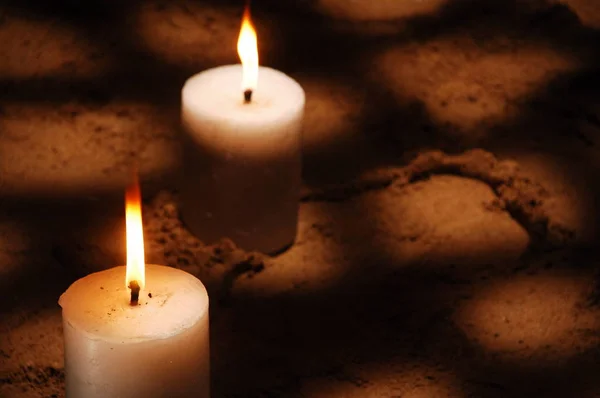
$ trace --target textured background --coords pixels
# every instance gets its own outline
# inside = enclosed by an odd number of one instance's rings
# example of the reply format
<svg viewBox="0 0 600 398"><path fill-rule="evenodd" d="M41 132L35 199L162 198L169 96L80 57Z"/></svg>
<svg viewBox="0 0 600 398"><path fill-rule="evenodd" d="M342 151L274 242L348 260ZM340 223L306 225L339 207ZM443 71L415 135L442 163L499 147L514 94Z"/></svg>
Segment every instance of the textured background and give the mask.
<svg viewBox="0 0 600 398"><path fill-rule="evenodd" d="M5 0L0 3L0 397L63 397L62 331L58 295L83 273L124 263L123 190L132 162L140 164L146 202L144 211L148 260L179 267L200 277L210 289L213 384L214 397L600 397L600 295L597 290L596 214L600 135L600 4L595 0L320 0L252 2L262 63L287 72L302 84L307 94L303 193L297 244L273 259L240 250L227 241L209 247L190 236L178 221L176 186L179 91L186 77L211 66L238 62L235 49L243 1L147 0L143 1Z"/></svg>

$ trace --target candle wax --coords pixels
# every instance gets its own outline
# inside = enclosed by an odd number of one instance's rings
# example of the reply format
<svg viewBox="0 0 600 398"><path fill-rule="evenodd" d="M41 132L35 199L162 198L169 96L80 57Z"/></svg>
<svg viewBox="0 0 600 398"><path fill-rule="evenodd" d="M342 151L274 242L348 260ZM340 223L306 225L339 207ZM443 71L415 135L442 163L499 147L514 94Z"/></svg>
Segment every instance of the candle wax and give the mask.
<svg viewBox="0 0 600 398"><path fill-rule="evenodd" d="M244 102L241 65L229 65L208 70L191 77L186 83L182 92L183 152L183 180L181 186L182 219L191 232L208 244L227 237L246 250L256 250L268 253L275 252L293 243L296 235L301 177L301 135L305 98L304 92L298 83L281 72L260 66L258 85L249 103Z"/></svg>
<svg viewBox="0 0 600 398"><path fill-rule="evenodd" d="M208 295L203 285L198 279L183 271L168 267L155 265L146 265L146 286L141 292L138 306L130 306L130 290L125 287L125 267L117 267L89 275L73 283L60 298L59 303L63 310L63 322L65 345L66 398L159 398L202 398L209 397L209 350Z"/></svg>

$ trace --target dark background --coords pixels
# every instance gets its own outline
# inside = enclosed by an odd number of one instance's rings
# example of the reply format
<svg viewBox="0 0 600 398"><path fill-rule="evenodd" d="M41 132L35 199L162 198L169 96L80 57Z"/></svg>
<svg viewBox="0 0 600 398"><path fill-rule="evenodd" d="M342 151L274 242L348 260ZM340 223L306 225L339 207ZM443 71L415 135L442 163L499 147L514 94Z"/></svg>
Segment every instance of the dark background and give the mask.
<svg viewBox="0 0 600 398"><path fill-rule="evenodd" d="M235 49L243 1L4 1L0 10L0 397L63 397L62 327L57 298L79 275L124 263L123 192L132 163L140 166L145 202L146 249L149 261L179 267L200 277L210 287L213 382L214 397L600 397L599 311L596 288L596 182L600 133L599 65L600 7L594 0L551 1L359 0L253 1L252 6L262 64L282 70L298 80L307 93L304 157L304 187L297 244L276 258L241 251L226 241L208 246L190 236L177 219L179 92L187 77L209 67L238 62Z"/></svg>

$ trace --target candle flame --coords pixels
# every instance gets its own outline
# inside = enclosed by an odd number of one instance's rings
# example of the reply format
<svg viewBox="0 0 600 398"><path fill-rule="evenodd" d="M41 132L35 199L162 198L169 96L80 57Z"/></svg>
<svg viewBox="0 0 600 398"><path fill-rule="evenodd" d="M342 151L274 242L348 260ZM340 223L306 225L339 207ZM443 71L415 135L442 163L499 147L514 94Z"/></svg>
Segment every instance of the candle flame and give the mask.
<svg viewBox="0 0 600 398"><path fill-rule="evenodd" d="M145 268L144 245L142 217L141 204L141 192L138 179L136 174L134 174L134 179L130 186L127 188L125 196L126 207L126 237L127 253L126 276L126 286L130 287L131 282L137 282L140 288L143 289L145 285Z"/></svg>
<svg viewBox="0 0 600 398"><path fill-rule="evenodd" d="M243 72L242 83L242 91L253 90L257 88L259 64L257 42L257 35L251 20L249 6L247 5L245 9L237 45L238 54L241 60Z"/></svg>

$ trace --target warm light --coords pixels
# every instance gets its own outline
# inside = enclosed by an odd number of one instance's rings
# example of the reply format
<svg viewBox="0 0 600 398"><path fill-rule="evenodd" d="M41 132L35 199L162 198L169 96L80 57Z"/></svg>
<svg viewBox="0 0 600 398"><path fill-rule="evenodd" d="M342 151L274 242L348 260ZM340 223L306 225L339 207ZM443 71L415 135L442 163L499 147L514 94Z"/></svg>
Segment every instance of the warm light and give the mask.
<svg viewBox="0 0 600 398"><path fill-rule="evenodd" d="M259 65L257 43L257 35L251 21L249 7L246 7L244 13L239 37L237 45L238 53L241 60L243 72L242 85L242 91L255 90L257 86Z"/></svg>
<svg viewBox="0 0 600 398"><path fill-rule="evenodd" d="M126 286L129 287L132 282L136 281L142 290L145 285L145 263L141 203L141 193L137 175L131 185L127 188L125 197L126 205L126 239L127 253L126 276Z"/></svg>

